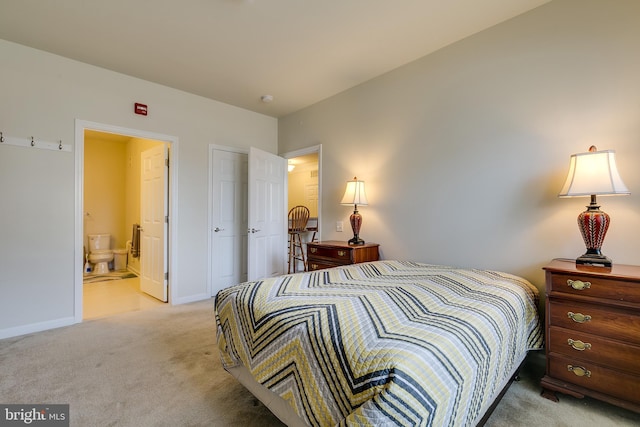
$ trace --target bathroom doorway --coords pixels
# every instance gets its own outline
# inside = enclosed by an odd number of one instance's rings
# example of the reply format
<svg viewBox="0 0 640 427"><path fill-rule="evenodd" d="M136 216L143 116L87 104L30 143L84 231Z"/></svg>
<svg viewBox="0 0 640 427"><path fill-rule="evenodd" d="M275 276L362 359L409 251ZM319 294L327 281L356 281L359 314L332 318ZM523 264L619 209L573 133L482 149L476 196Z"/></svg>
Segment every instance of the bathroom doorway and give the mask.
<svg viewBox="0 0 640 427"><path fill-rule="evenodd" d="M81 212L76 223L78 253L83 255L79 277L76 281L76 321L130 311L141 310L154 307L164 303L140 290L140 275L149 269L144 264L157 266L163 271L153 276L161 276L168 287L170 277L165 273L172 257L169 246L165 244L165 248L152 263L146 257L144 261L136 253L135 229L141 222L141 201L148 190L144 190L141 181L142 153L154 147L171 152L172 138L130 130L92 124L77 126L76 160L80 170L76 180L81 183L78 193ZM110 249L114 251L114 259L110 261L108 274L86 274L85 267L89 250L89 235L110 234ZM164 241L168 243L171 230L168 213L162 220L165 225ZM170 185L159 201L169 209L171 196L169 192ZM165 291L165 302L168 295Z"/></svg>

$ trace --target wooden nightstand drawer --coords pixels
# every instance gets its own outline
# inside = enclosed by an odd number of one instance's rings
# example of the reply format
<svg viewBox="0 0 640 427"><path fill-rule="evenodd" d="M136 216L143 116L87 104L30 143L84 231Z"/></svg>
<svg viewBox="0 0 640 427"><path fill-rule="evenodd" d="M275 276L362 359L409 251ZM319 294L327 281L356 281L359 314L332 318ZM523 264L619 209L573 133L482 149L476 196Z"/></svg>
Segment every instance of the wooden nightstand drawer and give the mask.
<svg viewBox="0 0 640 427"><path fill-rule="evenodd" d="M309 256L323 257L333 259L336 263L345 264L351 264L351 259L352 251L348 249L331 246L312 245L308 245L308 252Z"/></svg>
<svg viewBox="0 0 640 427"><path fill-rule="evenodd" d="M640 303L640 285L636 282L619 280L615 280L599 277L591 277L578 274L568 274L556 273L552 275L551 290L552 293L564 293L586 297L601 298L619 301L623 301L635 303Z"/></svg>
<svg viewBox="0 0 640 427"><path fill-rule="evenodd" d="M640 344L640 316L627 311L614 309L610 307L573 302L554 301L550 304L548 316L551 326L556 326L568 329L615 339L631 344Z"/></svg>
<svg viewBox="0 0 640 427"><path fill-rule="evenodd" d="M366 243L362 245L350 245L346 242L338 241L325 241L323 242L313 242L307 243L307 264L310 271L364 262L375 261L379 260L379 245L375 243Z"/></svg>
<svg viewBox="0 0 640 427"><path fill-rule="evenodd" d="M603 337L557 327L551 326L549 330L549 335L547 338L547 345L550 353L556 353L564 355L574 359L606 366L640 375L640 346L633 345Z"/></svg>
<svg viewBox="0 0 640 427"><path fill-rule="evenodd" d="M308 269L309 271L313 271L325 269L339 266L345 264L334 264L326 262L318 261L311 261L309 262L308 263Z"/></svg>
<svg viewBox="0 0 640 427"><path fill-rule="evenodd" d="M549 374L553 378L573 384L630 402L636 403L640 403L640 376L628 374L619 371L598 366L599 365L582 362L578 359L569 358L554 354L550 354L547 360Z"/></svg>

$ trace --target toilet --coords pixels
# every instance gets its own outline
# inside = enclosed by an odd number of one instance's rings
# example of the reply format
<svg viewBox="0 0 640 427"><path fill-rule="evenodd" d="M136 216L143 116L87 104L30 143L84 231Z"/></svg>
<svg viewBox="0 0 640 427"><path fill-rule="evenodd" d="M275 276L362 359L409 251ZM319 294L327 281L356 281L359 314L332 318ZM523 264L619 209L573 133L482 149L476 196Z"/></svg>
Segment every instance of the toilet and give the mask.
<svg viewBox="0 0 640 427"><path fill-rule="evenodd" d="M93 270L93 274L104 274L109 272L109 268L108 264L114 259L114 254L110 247L110 234L92 234L88 236L89 240L89 262L94 265Z"/></svg>

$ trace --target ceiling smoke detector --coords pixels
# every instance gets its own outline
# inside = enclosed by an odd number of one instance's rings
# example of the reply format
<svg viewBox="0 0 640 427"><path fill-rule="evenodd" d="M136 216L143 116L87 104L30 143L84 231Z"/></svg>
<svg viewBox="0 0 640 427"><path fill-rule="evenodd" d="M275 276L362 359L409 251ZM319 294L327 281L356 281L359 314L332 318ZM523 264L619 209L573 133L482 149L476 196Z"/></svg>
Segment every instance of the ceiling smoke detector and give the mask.
<svg viewBox="0 0 640 427"><path fill-rule="evenodd" d="M261 101L265 103L269 103L273 101L273 99L274 99L272 95L264 95L262 96L261 97Z"/></svg>

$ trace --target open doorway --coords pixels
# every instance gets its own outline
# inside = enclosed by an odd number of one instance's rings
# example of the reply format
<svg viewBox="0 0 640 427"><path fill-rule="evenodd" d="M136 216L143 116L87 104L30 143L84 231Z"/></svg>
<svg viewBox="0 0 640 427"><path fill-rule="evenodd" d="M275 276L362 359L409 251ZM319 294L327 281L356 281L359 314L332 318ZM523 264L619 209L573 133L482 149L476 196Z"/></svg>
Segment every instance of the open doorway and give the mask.
<svg viewBox="0 0 640 427"><path fill-rule="evenodd" d="M155 307L160 301L144 293L140 286L141 261L139 239L133 238L140 223L141 187L141 155L148 149L164 146L163 142L92 130L84 130L84 228L83 235L85 264L83 268L83 320L97 318L128 311L132 311Z"/></svg>
<svg viewBox="0 0 640 427"><path fill-rule="evenodd" d="M310 212L306 227L306 231L300 234L302 250L305 254L304 258L306 261L306 243L320 240L321 184L321 145L288 153L283 156L288 159L288 212L296 206L306 206ZM289 262L293 262L297 265L291 270L296 271L307 269L300 259L296 260L294 256Z"/></svg>
<svg viewBox="0 0 640 427"><path fill-rule="evenodd" d="M160 239L164 242L159 253L156 249L143 252L141 242L146 240L140 230L140 243L135 241L135 229L143 230L140 226L144 219L144 195L149 193L144 187L144 153L160 149L166 152L173 151L174 138L145 132L80 121L76 125L76 182L77 186L76 235L76 247L77 259L75 289L75 319L77 323L85 319L106 316L112 314L149 308L164 303L141 292L141 280L150 276L145 265L160 269L160 273L153 273L168 287L170 279L166 273L172 258L168 236L174 232L169 213L173 205L169 182L175 179L174 170L169 171L164 189L160 191L159 203L166 208L161 220L162 230ZM108 235L108 248L113 254L113 258L108 256L100 267L90 255L90 244L95 247L95 241L101 235ZM154 252L153 262L135 253L136 249L140 255ZM85 267L96 269L88 274ZM168 301L166 288L164 302ZM90 243L91 235L94 241Z"/></svg>

